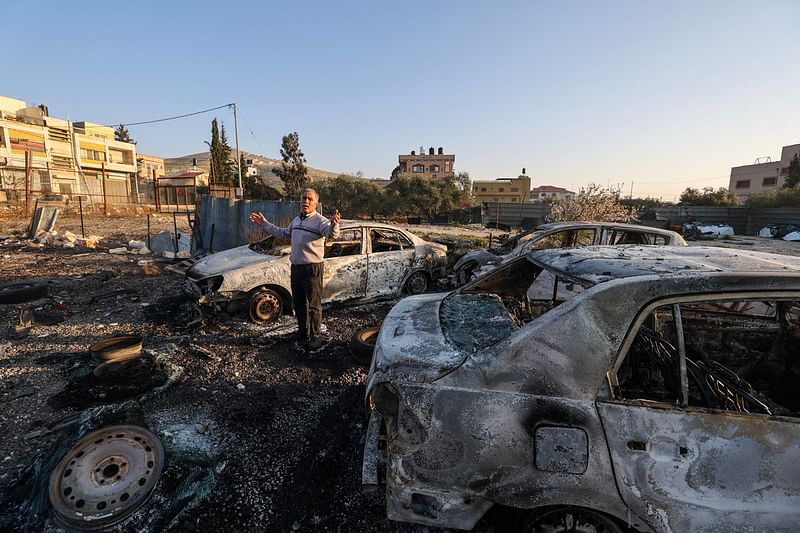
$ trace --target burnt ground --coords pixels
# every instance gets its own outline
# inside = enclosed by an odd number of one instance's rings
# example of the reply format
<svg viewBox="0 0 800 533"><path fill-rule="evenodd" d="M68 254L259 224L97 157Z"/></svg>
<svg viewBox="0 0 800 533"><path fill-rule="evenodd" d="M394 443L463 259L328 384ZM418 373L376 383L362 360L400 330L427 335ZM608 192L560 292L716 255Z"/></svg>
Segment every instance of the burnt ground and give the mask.
<svg viewBox="0 0 800 533"><path fill-rule="evenodd" d="M0 281L40 280L49 282L49 296L28 304L0 305L0 530L58 531L47 502L47 483L50 473L67 450L87 432L111 423L132 423L146 426L160 438L166 450L166 467L151 499L116 529L120 531L430 531L386 520L383 494L360 492L362 447L366 426L363 401L368 362L355 358L348 347L351 335L362 328L379 324L395 302L325 309L324 320L332 341L312 358L294 351L289 335L295 328L294 318L286 317L273 326L257 327L236 316L202 320L181 287L182 277L166 272L162 262L146 271L136 263L142 256L109 254L80 248L68 249L50 245L33 249L26 240L0 240ZM119 333L143 336L143 351L157 359L156 370L149 379L113 385L99 383L91 374L90 344ZM92 220L86 234L111 235L119 242L144 238L144 219ZM34 327L21 339L12 335L22 309L28 307L64 314L63 323ZM23 221L0 220L0 234L25 226ZM750 249L772 241L751 241L740 243ZM57 228L80 229L73 218ZM789 242L792 254L797 256L800 245ZM171 227L171 218L160 222Z"/></svg>
<svg viewBox="0 0 800 533"><path fill-rule="evenodd" d="M171 274L146 275L136 261L138 257L50 247L35 250L21 244L0 246L0 276L4 280L41 279L50 283L50 295L33 303L0 305L0 411L0 525L4 528L55 529L41 491L58 459L87 430L109 422L142 421L167 447L167 467L152 499L119 528L124 529L199 531L380 530L414 530L386 521L382 493L361 494L360 473L365 422L363 399L368 362L355 358L348 349L351 335L361 328L379 324L394 302L326 309L324 320L332 341L312 358L294 351L288 336L295 328L294 318L286 317L271 327L258 327L234 316L200 322L181 286L181 277ZM143 351L156 356L160 366L148 382L106 387L92 379L89 344L118 333L143 335ZM9 338L22 308L30 306L56 312L63 306L64 323L34 327L24 339ZM58 425L68 415L80 415L81 423ZM188 477L194 482L190 488L179 486Z"/></svg>

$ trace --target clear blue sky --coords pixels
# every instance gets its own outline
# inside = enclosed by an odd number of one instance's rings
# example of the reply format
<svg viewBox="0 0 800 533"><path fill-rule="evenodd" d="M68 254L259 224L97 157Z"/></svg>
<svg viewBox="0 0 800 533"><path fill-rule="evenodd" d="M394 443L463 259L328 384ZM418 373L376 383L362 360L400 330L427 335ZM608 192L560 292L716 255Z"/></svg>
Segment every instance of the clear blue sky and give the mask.
<svg viewBox="0 0 800 533"><path fill-rule="evenodd" d="M536 185L548 184L575 190L588 182L619 186L635 195L675 199L685 187L727 186L731 166L751 163L759 156L778 158L783 145L800 143L800 1L630 1L323 1L269 2L141 0L136 2L4 0L0 6L4 50L0 94L48 106L52 116L110 124L137 122L201 110L235 101L240 109L239 136L241 149L278 158L281 135L296 130L311 167L387 178L401 153L434 145L456 155L456 169L478 180L517 175L524 166ZM224 109L192 118L129 128L141 152L169 157L204 151L214 115L224 122L233 145L233 116Z"/></svg>

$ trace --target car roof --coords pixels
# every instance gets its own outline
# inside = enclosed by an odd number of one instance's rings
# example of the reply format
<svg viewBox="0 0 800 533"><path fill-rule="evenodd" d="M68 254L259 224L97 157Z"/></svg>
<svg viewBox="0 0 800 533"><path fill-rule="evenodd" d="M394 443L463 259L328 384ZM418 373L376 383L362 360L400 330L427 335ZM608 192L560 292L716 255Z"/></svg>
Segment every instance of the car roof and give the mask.
<svg viewBox="0 0 800 533"><path fill-rule="evenodd" d="M539 230L544 230L563 229L587 227L601 226L614 229L626 230L645 231L665 235L673 236L678 234L674 231L665 229L636 224L590 221L568 221L566 222L557 222L541 224L534 229Z"/></svg>
<svg viewBox="0 0 800 533"><path fill-rule="evenodd" d="M590 246L579 248L567 248L532 251L527 255L533 262L549 270L583 281L590 286L615 279L657 275L693 275L701 279L710 273L756 273L768 277L775 274L793 274L800 278L800 257L789 256L769 253L707 246L689 247L661 247L625 245L621 246Z"/></svg>

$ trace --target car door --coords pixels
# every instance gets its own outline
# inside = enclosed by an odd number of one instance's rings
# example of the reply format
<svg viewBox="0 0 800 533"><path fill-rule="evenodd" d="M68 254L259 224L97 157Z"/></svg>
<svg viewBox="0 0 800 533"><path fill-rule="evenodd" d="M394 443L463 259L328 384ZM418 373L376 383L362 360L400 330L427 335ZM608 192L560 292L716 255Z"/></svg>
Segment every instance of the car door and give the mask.
<svg viewBox="0 0 800 533"><path fill-rule="evenodd" d="M366 295L367 267L367 254L365 253L363 231L362 227L342 229L338 238L326 240L325 247L323 282L323 302L343 301L362 298Z"/></svg>
<svg viewBox="0 0 800 533"><path fill-rule="evenodd" d="M368 229L368 238L369 250L368 259L367 298L389 295L398 294L402 291L402 283L410 271L415 255L415 247L412 241L400 231L391 228L373 227Z"/></svg>
<svg viewBox="0 0 800 533"><path fill-rule="evenodd" d="M656 313L639 329L624 358L610 374L614 399L599 401L597 406L605 431L617 485L626 504L639 517L649 517L655 530L667 531L796 531L800 520L800 403L795 391L800 374L797 361L798 339L785 334L788 324L760 312L738 313L742 309L770 309L761 302L743 308L711 299L701 304L671 303L660 316Z"/></svg>

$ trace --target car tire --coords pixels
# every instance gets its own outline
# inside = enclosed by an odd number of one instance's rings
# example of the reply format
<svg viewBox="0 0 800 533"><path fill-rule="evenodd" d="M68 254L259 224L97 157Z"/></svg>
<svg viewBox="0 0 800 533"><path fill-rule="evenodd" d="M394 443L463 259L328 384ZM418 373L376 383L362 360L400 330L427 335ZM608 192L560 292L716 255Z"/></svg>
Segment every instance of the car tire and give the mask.
<svg viewBox="0 0 800 533"><path fill-rule="evenodd" d="M5 284L0 287L0 304L12 304L23 303L41 298L47 295L48 291L48 286L42 283L28 282L16 282Z"/></svg>
<svg viewBox="0 0 800 533"><path fill-rule="evenodd" d="M566 506L559 506L546 509L527 512L521 515L518 527L513 529L522 532L559 531L592 531L596 533L623 533L623 529L613 518L600 512L588 509Z"/></svg>
<svg viewBox="0 0 800 533"><path fill-rule="evenodd" d="M258 324L267 324L276 320L283 314L283 301L280 295L275 291L271 289L262 288L254 291L250 297L248 307L248 314L251 321Z"/></svg>
<svg viewBox="0 0 800 533"><path fill-rule="evenodd" d="M371 361L375 346L376 341L380 326L373 326L356 331L351 339L350 347L353 354L360 360Z"/></svg>
<svg viewBox="0 0 800 533"><path fill-rule="evenodd" d="M423 271L416 271L410 275L405 284L405 292L410 295L415 295L424 293L428 287L428 277Z"/></svg>

